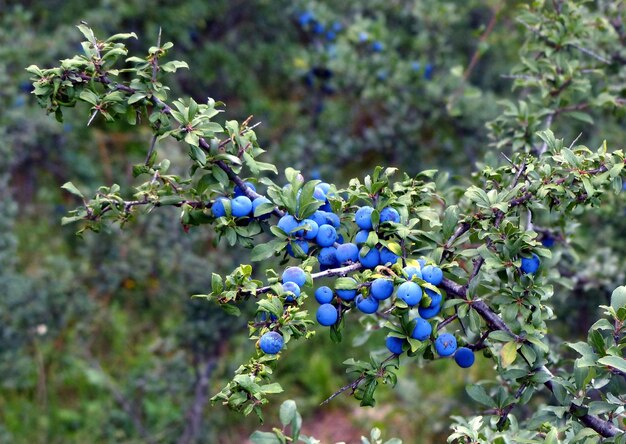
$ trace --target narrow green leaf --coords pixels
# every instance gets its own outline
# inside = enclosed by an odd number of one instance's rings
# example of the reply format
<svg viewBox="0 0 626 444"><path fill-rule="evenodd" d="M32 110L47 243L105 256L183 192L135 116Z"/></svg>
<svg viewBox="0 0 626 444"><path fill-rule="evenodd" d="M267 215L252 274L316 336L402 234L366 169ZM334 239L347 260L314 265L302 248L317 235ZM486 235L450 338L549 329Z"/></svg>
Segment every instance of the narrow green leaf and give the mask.
<svg viewBox="0 0 626 444"><path fill-rule="evenodd" d="M497 405L494 399L488 395L486 391L482 386L478 385L467 385L466 390L467 394L473 399L479 403L489 407L496 408Z"/></svg>
<svg viewBox="0 0 626 444"><path fill-rule="evenodd" d="M71 183L73 182L67 182L61 186L61 188L79 197L84 198L84 196L80 190Z"/></svg>

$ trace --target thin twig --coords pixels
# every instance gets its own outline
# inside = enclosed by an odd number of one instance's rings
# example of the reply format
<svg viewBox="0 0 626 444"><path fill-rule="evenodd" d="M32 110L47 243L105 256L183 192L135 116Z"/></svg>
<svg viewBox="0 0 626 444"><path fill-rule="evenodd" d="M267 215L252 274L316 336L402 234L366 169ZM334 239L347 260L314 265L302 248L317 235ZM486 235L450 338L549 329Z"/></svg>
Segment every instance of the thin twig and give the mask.
<svg viewBox="0 0 626 444"><path fill-rule="evenodd" d="M607 64L611 64L611 61L605 57L598 54L591 50L574 43L570 43L569 45L577 49L585 54L590 56L595 59L603 63Z"/></svg>
<svg viewBox="0 0 626 444"><path fill-rule="evenodd" d="M337 276L345 276L350 273L360 270L364 266L359 262L353 264L341 267L330 269L323 271L311 274L311 278L314 280L319 278ZM271 290L271 286L265 286L254 290L256 295L262 294L267 292Z"/></svg>
<svg viewBox="0 0 626 444"><path fill-rule="evenodd" d="M151 157L154 150L157 139L158 138L156 134L154 135L153 135L149 150L146 157L144 165L145 163L146 167L149 163Z"/></svg>

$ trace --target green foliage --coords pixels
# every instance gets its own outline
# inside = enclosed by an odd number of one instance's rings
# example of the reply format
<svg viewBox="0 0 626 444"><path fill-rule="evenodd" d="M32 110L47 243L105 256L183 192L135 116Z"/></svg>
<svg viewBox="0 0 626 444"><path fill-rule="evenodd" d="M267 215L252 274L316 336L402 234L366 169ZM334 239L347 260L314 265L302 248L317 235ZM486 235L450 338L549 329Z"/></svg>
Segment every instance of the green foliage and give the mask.
<svg viewBox="0 0 626 444"><path fill-rule="evenodd" d="M131 184L107 179L111 186L86 185L72 173L61 187L81 203L62 222L80 224L79 231L109 232L131 246L131 259L106 264L102 273L61 261L49 273L64 278L52 287L44 275L34 287L27 279L16 278L7 291L15 299L0 312L20 315L6 324L11 350L24 350L43 326L59 333L80 319L93 318L99 307L81 303L79 291L63 282L94 282L104 274L119 283L143 283L154 273L170 280L165 288L217 302L228 314L251 318L249 299L257 300L255 317L247 325L252 342L270 330L281 333L291 354L315 333L308 297L319 279L333 278L335 290L354 290L366 298L372 281L385 276L397 286L408 280L402 266L418 266L417 258L443 269L446 277L438 287L417 276L410 279L426 294L414 309L397 296L382 302L376 315L361 316L352 301L334 299L340 320L329 332L337 343L354 337L372 353L368 360L357 350L346 350L347 373L356 379L330 397L349 390L365 405L374 405L378 388L396 385L408 360L379 351L384 343L372 333L380 329L405 342L403 351L421 366L439 359L432 342L445 330L495 364L498 380L468 386L467 395L490 410L472 420L457 418L451 440L482 442L515 439L580 442L618 434L623 413L623 325L625 313L618 288L605 310L609 319L592 325L587 342L573 342L570 347L581 356L572 365L548 334L564 301L572 313L569 288L597 283L598 295L623 282L623 267L579 270L576 256L591 251L608 264L616 263L614 254L595 248L595 232L586 239L577 225L601 214L607 226L623 184L624 153L594 140L612 132L611 114L622 115L623 33L617 7L583 2L533 2L517 13L525 42L505 27L495 31L463 22L487 3L415 2L404 6L371 0L362 6L307 3L316 20L290 29L301 41L280 51L286 59L293 56L297 70L269 66L268 72L301 94L300 78L315 77L307 90L308 98L291 106L314 110L291 122L273 110L269 122L291 127L281 135L279 156L260 148L265 139L249 118L223 119L223 104L194 89L225 66L193 64L199 50L191 47L189 63L169 60L174 48L170 42L142 49L135 33L117 34L103 41L83 22L81 53L48 70L31 65L36 100L59 120L85 110L87 124L140 128L152 137L150 146L134 150ZM200 394L227 342L240 347L233 334L242 324L198 298L162 317L171 334L153 339L184 349L183 356L154 360L177 369L165 374L179 381L179 394L193 383L185 360L193 362ZM318 271L320 246L310 241L303 250L298 227L287 234L271 219L289 213L301 221L325 206L339 217L338 233L349 241L358 230L352 220L360 205L372 206L372 229L360 250L361 257L384 246L399 256L398 261L366 269L358 262ZM257 413L283 388L272 380L281 366L282 355L265 355L258 349L246 364L240 354L223 371L236 374L213 399L241 413ZM375 167L365 178L330 187L327 203L314 197L319 180L306 180L295 168L333 157L329 166L349 163L361 175L361 160L365 157L403 169ZM151 220L176 218L189 237L174 262L165 255L178 240L170 223L159 236L161 248L149 254L140 239L118 233L116 223L129 230L144 226L147 212ZM494 59L520 46L520 62L504 79L498 76L512 65L510 57L486 76L471 76L475 57L464 72L467 54L457 46L469 30L482 35L474 56ZM166 406L177 404L176 393L159 402L164 389L155 382L143 410L156 430L176 428L182 414ZM217 199L235 195L235 185L251 200L265 194L270 199L252 214L236 218L227 199L224 217L211 212ZM232 263L225 259L208 268L195 254L206 241L251 249ZM303 267L307 277L299 299L285 292L271 258ZM430 320L433 336L423 342L412 338L413 318L438 295L444 296L440 313ZM297 22L303 6L284 8L259 2L260 35L287 14ZM104 432L102 437L146 435L133 412L117 410L125 424ZM89 359L74 366L94 387L108 388L106 370ZM37 302L44 312L40 317L14 310L37 286L44 288ZM434 170L416 171L430 164L465 172L481 159L471 178L461 179ZM178 74L194 83L192 98L170 99L189 94L166 77L189 66ZM297 435L299 416L289 403L279 419ZM526 274L519 269L522 257L541 256L540 270ZM313 23L328 27L337 20L341 25L334 39L314 34ZM263 47L255 47L239 57L254 66L264 59ZM195 13L208 17L230 8L226 1L211 8L198 4ZM73 409L59 410L60 423L71 425L81 420ZM397 209L402 223L380 221L385 207ZM187 44L176 22L164 32ZM286 165L284 187L268 177ZM451 159L450 152L466 148L470 162ZM513 9L494 7L493 20L509 17ZM241 79L235 95L243 97L253 81ZM128 334L123 328L118 338L146 340L141 331ZM536 393L546 388L554 396L546 406ZM139 374L160 375L141 362L134 370ZM602 231L618 239L620 220ZM177 160L170 147L184 145L186 158ZM152 272L137 269L140 261L157 262ZM72 307L52 322L46 312L60 313L58 306ZM13 333L21 322L29 326L29 336ZM497 152L482 156L488 138ZM240 59L226 71L237 78ZM274 430L272 439L286 441L283 431ZM171 9L179 14L194 6L181 5ZM8 253L7 276L16 270ZM582 129L589 147L577 144ZM174 270L167 269L181 257L186 261ZM534 416L514 406L529 404ZM514 79L514 97L504 89ZM544 244L547 239L557 239L556 249ZM127 386L144 385L140 375ZM8 204L7 227L15 216ZM199 435L184 428L185 440ZM216 270L235 267L223 277ZM164 313L172 307L159 298ZM245 185L244 180L256 184L258 192ZM380 158L392 149L395 158ZM252 101L251 108L269 109Z"/></svg>

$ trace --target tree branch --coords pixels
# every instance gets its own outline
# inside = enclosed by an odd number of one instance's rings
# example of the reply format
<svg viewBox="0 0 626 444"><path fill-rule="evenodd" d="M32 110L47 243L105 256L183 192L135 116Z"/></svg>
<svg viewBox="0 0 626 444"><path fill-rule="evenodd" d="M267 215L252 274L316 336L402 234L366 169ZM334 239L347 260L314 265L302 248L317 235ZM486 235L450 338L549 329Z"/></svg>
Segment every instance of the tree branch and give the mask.
<svg viewBox="0 0 626 444"><path fill-rule="evenodd" d="M353 264L345 266L327 270L311 274L311 278L314 280L319 278L337 276L345 276L349 273L351 273L359 270L363 267L361 263L359 262ZM265 286L259 288L255 290L256 295L261 294L268 292L271 288L271 286Z"/></svg>
<svg viewBox="0 0 626 444"><path fill-rule="evenodd" d="M195 384L194 393L194 400L185 415L185 427L182 434L177 442L179 444L189 444L195 442L200 431L204 407L207 401L211 373L215 367L217 358L214 356L209 356L204 361L204 367L199 373Z"/></svg>
<svg viewBox="0 0 626 444"><path fill-rule="evenodd" d="M249 188L241 178L233 171L231 167L221 160L213 162L226 173L230 180L240 187L246 196L252 200L263 196ZM132 95L137 91L133 88L113 82L105 75L91 76L85 73L76 73L81 80L88 81L95 80L105 85L111 85L116 89ZM164 114L171 115L172 108L153 94L149 99L154 105L161 109ZM210 144L203 138L199 138L199 145L205 152L210 153ZM276 206L272 212L276 217L282 217L285 213ZM223 147L232 140L229 138L220 142L219 146ZM247 129L243 129L241 134L244 134Z"/></svg>

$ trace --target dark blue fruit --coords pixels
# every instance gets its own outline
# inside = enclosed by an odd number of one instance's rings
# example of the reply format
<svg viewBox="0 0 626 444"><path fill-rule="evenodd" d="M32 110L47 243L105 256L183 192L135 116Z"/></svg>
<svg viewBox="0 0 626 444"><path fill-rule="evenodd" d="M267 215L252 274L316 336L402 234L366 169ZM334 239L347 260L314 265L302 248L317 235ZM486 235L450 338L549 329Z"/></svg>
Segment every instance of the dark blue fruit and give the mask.
<svg viewBox="0 0 626 444"><path fill-rule="evenodd" d="M326 304L330 303L333 299L334 297L332 289L326 286L322 286L317 289L316 290L314 294L316 299L319 304Z"/></svg>
<svg viewBox="0 0 626 444"><path fill-rule="evenodd" d="M537 255L533 253L532 258L522 258L521 263L521 271L526 274L532 274L536 273L539 268L541 262Z"/></svg>
<svg viewBox="0 0 626 444"><path fill-rule="evenodd" d="M343 289L345 290L338 289L334 289L337 294L342 300L349 301L354 299L356 295L357 291L356 289ZM356 282L357 281L352 278L351 278L355 285L356 287Z"/></svg>
<svg viewBox="0 0 626 444"><path fill-rule="evenodd" d="M443 278L443 274L442 270L438 267L433 265L425 265L421 271L423 280L436 286L442 282Z"/></svg>
<svg viewBox="0 0 626 444"><path fill-rule="evenodd" d="M430 319L438 315L441 310L441 305L438 305L432 304L428 307L419 307L418 310L420 316L424 319Z"/></svg>
<svg viewBox="0 0 626 444"><path fill-rule="evenodd" d="M475 360L474 354L472 350L466 347L460 347L456 352L454 358L456 363L462 368L468 368L472 366Z"/></svg>
<svg viewBox="0 0 626 444"><path fill-rule="evenodd" d="M397 355L399 355L403 353L403 346L405 342L405 340L403 339L390 336L389 335L386 339L386 346L389 351Z"/></svg>
<svg viewBox="0 0 626 444"><path fill-rule="evenodd" d="M424 319L420 318L415 318L416 324L411 334L411 337L418 340L423 341L429 338L432 332L432 327L430 323Z"/></svg>
<svg viewBox="0 0 626 444"><path fill-rule="evenodd" d="M365 206L358 209L355 214L355 223L363 230L371 230L373 227L371 219L371 216L374 210L371 206Z"/></svg>
<svg viewBox="0 0 626 444"><path fill-rule="evenodd" d="M316 313L316 318L319 324L325 326L329 326L333 325L337 322L338 316L336 307L328 303L326 303L319 306Z"/></svg>
<svg viewBox="0 0 626 444"><path fill-rule="evenodd" d="M337 251L336 256L337 256L337 260L340 264L344 264L350 262L357 262L359 257L359 249L356 244L352 243L345 243L337 247Z"/></svg>
<svg viewBox="0 0 626 444"><path fill-rule="evenodd" d="M284 339L279 333L271 331L273 332L268 332L261 336L259 343L259 345L262 351L267 354L276 354L280 352L284 345Z"/></svg>
<svg viewBox="0 0 626 444"><path fill-rule="evenodd" d="M380 264L380 255L378 251L374 248L370 248L367 254L363 255L359 255L359 260L363 266L363 267L368 268L374 268Z"/></svg>
<svg viewBox="0 0 626 444"><path fill-rule="evenodd" d="M321 266L333 267L337 265L337 260L336 251L337 251L335 247L329 246L331 247L325 247L320 250L318 256L318 260Z"/></svg>
<svg viewBox="0 0 626 444"><path fill-rule="evenodd" d="M317 244L323 247L328 247L333 245L337 238L337 234L335 229L333 226L326 224L320 226L317 234L316 239Z"/></svg>
<svg viewBox="0 0 626 444"><path fill-rule="evenodd" d="M379 301L372 297L363 297L362 295L358 295L355 302L358 309L362 312L366 314L371 314L375 313L378 309L379 305Z"/></svg>
<svg viewBox="0 0 626 444"><path fill-rule="evenodd" d="M400 221L400 216L398 212L398 211L391 207L385 207L380 213L380 223L388 222L392 222L399 223Z"/></svg>
<svg viewBox="0 0 626 444"><path fill-rule="evenodd" d="M403 300L407 305L411 307L417 305L420 301L422 296L422 292L421 287L417 284L413 282L408 281L401 284L398 288L397 293L397 297Z"/></svg>
<svg viewBox="0 0 626 444"><path fill-rule="evenodd" d="M388 298L392 295L394 288L393 280L382 278L376 278L372 283L370 289L370 293L375 299L380 300L384 300Z"/></svg>
<svg viewBox="0 0 626 444"><path fill-rule="evenodd" d="M300 287L304 286L306 282L306 273L301 268L297 267L289 267L285 269L282 275L282 283L293 282L297 284Z"/></svg>
<svg viewBox="0 0 626 444"><path fill-rule="evenodd" d="M456 339L452 334L446 333L442 333L435 341L435 348L437 353L442 357L446 357L451 355L455 352L457 348L457 344Z"/></svg>

